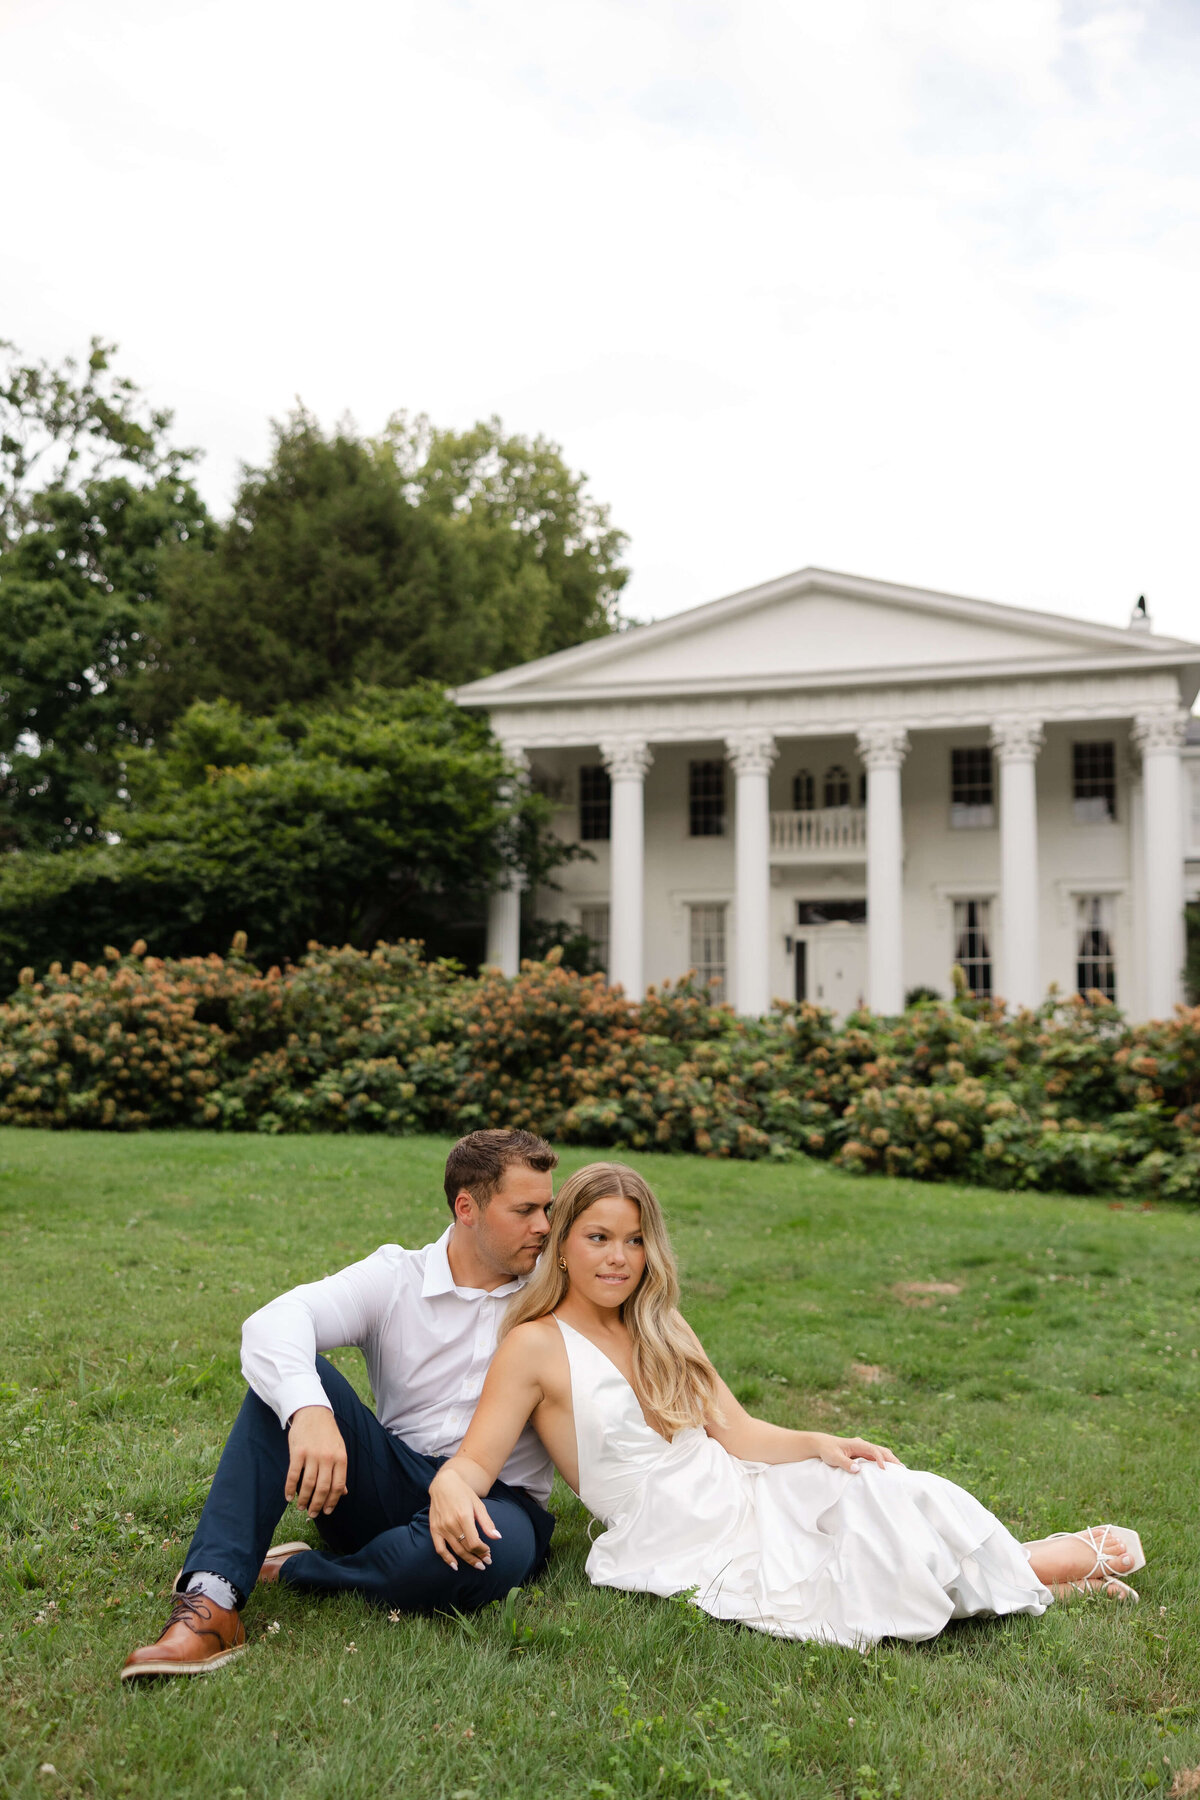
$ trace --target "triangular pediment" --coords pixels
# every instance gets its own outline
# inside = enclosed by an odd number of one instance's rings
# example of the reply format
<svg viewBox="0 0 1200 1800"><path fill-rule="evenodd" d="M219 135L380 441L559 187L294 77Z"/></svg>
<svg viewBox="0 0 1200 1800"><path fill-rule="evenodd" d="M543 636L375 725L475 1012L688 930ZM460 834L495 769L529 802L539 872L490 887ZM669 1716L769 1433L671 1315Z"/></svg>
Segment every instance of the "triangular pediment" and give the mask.
<svg viewBox="0 0 1200 1800"><path fill-rule="evenodd" d="M1196 649L1175 639L1084 622L1052 614L910 588L810 568L771 583L486 678L458 691L467 704L623 693L650 693L691 688L786 686L886 678L913 678L1128 661Z"/></svg>

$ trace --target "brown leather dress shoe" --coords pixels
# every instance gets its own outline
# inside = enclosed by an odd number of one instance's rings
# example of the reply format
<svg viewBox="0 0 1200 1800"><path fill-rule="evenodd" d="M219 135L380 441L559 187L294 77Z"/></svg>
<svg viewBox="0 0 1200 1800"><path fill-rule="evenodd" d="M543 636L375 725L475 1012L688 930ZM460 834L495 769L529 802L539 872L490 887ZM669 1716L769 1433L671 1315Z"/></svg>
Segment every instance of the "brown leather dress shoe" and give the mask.
<svg viewBox="0 0 1200 1800"><path fill-rule="evenodd" d="M128 1657L121 1672L122 1681L154 1676L191 1675L210 1672L229 1662L246 1647L246 1636L237 1611L220 1607L202 1593L176 1594L167 1624L155 1644L137 1648Z"/></svg>
<svg viewBox="0 0 1200 1800"><path fill-rule="evenodd" d="M293 1555L311 1550L314 1546L302 1541L295 1541L271 1547L260 1569L258 1577L259 1583L273 1584L278 1581L280 1568L285 1561Z"/></svg>

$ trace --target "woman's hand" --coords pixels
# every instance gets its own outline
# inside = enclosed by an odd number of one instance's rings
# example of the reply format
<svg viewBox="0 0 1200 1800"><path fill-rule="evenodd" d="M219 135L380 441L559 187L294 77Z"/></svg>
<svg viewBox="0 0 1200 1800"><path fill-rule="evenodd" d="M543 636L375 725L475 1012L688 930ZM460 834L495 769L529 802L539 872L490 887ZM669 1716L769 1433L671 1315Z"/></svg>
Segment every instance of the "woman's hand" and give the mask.
<svg viewBox="0 0 1200 1800"><path fill-rule="evenodd" d="M859 1462L871 1461L882 1469L891 1463L899 1466L899 1459L888 1449L859 1438L840 1438L828 1433L814 1432L812 1436L816 1453L825 1465L856 1473Z"/></svg>
<svg viewBox="0 0 1200 1800"><path fill-rule="evenodd" d="M447 1463L437 1472L430 1486L430 1529L435 1552L451 1569L458 1571L458 1555L471 1567L480 1571L491 1565L490 1549L482 1540L484 1534L497 1541L502 1535L495 1527L482 1500L456 1470Z"/></svg>

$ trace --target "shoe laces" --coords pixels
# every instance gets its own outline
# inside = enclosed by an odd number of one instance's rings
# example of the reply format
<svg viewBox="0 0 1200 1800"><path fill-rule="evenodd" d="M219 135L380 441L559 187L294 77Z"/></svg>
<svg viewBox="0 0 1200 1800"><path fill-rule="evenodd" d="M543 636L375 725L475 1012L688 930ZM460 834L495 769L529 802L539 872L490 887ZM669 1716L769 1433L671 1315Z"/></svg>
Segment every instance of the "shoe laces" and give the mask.
<svg viewBox="0 0 1200 1800"><path fill-rule="evenodd" d="M198 1635L204 1631L212 1629L214 1623L213 1614L214 1603L201 1592L180 1592L174 1596L169 1617L160 1635L160 1640L173 1625L181 1624Z"/></svg>

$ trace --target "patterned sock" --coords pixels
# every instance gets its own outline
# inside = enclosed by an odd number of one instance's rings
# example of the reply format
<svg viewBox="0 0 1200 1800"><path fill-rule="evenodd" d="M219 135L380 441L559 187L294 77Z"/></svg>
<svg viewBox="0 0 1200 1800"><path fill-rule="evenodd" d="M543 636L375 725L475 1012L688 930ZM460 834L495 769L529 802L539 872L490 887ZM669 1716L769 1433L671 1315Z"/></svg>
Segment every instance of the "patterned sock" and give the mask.
<svg viewBox="0 0 1200 1800"><path fill-rule="evenodd" d="M200 1592L220 1607L227 1609L240 1610L243 1603L241 1596L231 1583L215 1573L204 1571L194 1573L189 1577L186 1588L188 1593Z"/></svg>

